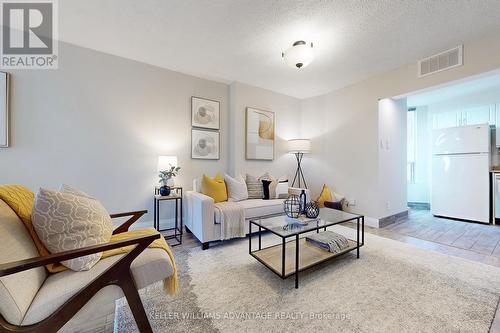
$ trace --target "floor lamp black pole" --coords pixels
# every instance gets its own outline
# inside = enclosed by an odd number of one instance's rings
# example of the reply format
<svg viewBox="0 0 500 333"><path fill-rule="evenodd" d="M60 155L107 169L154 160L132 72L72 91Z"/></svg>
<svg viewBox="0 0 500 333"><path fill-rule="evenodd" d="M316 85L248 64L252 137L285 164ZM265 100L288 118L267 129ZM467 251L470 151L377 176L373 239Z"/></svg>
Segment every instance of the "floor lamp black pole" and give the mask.
<svg viewBox="0 0 500 333"><path fill-rule="evenodd" d="M297 168L292 185L293 188L295 185L296 180L298 180L298 185L300 189L301 187L301 178L304 184L304 188L308 189L307 188L307 185L305 180L301 166L302 156L303 158L303 153L299 152L294 153L295 156L297 161Z"/></svg>

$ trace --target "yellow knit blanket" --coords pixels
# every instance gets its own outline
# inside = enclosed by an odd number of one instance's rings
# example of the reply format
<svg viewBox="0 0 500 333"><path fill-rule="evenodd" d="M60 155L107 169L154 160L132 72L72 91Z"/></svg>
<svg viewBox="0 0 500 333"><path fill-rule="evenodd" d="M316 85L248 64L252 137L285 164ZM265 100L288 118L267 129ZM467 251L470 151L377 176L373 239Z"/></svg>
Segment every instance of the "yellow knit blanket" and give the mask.
<svg viewBox="0 0 500 333"><path fill-rule="evenodd" d="M46 256L50 253L39 238L32 224L31 218L31 214L34 202L34 193L25 187L20 185L0 185L0 199L4 201L18 216L22 221L28 230L41 257ZM171 249L166 242L162 235L160 238L153 241L148 248L159 248L166 251L172 264L173 270L172 276L168 277L164 280L164 286L166 291L172 295L176 293L178 289L178 278L175 259ZM112 235L110 242L122 240L135 237L150 235L158 232L153 229L141 229ZM125 247L104 251L101 258L111 257L110 256L129 253L136 245L131 245ZM57 264L51 264L46 266L47 270L52 273L56 273L66 270L66 267L59 263Z"/></svg>

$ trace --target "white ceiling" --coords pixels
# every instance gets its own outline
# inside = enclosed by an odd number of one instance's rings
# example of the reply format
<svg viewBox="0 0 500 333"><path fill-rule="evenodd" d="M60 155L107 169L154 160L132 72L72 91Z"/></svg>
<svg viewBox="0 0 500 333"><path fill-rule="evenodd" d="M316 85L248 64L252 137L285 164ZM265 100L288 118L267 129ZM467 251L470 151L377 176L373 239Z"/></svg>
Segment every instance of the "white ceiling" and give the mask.
<svg viewBox="0 0 500 333"><path fill-rule="evenodd" d="M408 63L500 29L500 0L351 0L337 1L315 0L302 1L282 0L98 0L59 0L60 17L59 36L64 41L185 73L226 82L238 81L300 98L322 94L358 81L370 76ZM282 61L281 52L299 38L314 42L317 58L309 67L299 70L287 67Z"/></svg>

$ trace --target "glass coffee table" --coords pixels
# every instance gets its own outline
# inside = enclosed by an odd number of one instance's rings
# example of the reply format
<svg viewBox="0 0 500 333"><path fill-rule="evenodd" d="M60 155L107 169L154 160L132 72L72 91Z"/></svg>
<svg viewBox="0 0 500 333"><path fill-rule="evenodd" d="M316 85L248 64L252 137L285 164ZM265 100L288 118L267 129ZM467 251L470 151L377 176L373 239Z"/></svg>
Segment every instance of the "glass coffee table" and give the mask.
<svg viewBox="0 0 500 333"><path fill-rule="evenodd" d="M266 218L249 220L249 254L283 279L293 275L295 276L295 288L298 288L299 272L349 252L356 250L357 259L360 253L360 247L364 245L364 216L349 213L328 208L321 208L319 217L305 225L287 223L287 216L278 216ZM326 231L327 227L347 222L356 222L356 240L348 239L349 243L349 247L338 253L332 253L307 242L305 238L300 236L306 233ZM281 243L273 246L262 248L262 233L267 231L281 238ZM258 237L258 249L253 250L252 245L252 237ZM256 226L258 231L252 234L252 226Z"/></svg>

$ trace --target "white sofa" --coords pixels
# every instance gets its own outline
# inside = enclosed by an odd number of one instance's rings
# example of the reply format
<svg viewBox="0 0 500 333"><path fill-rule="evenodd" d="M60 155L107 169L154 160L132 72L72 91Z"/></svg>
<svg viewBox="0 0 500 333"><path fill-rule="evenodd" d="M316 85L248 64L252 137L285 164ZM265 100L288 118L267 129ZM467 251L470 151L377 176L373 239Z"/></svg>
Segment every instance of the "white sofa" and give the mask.
<svg viewBox="0 0 500 333"><path fill-rule="evenodd" d="M221 232L220 217L217 210L214 209L214 199L201 193L199 179L193 180L193 191L187 191L186 195L185 214L185 226L188 231L193 233L202 244L202 249L205 250L209 248L209 242L221 240ZM261 199L248 199L239 202L244 208L246 220L254 218L278 215L283 213L283 203L285 199L271 199L267 200ZM292 194L300 195L303 189L290 187L287 193ZM306 196L306 201L310 202L310 190L304 189ZM245 222L245 230L248 235L248 224Z"/></svg>

